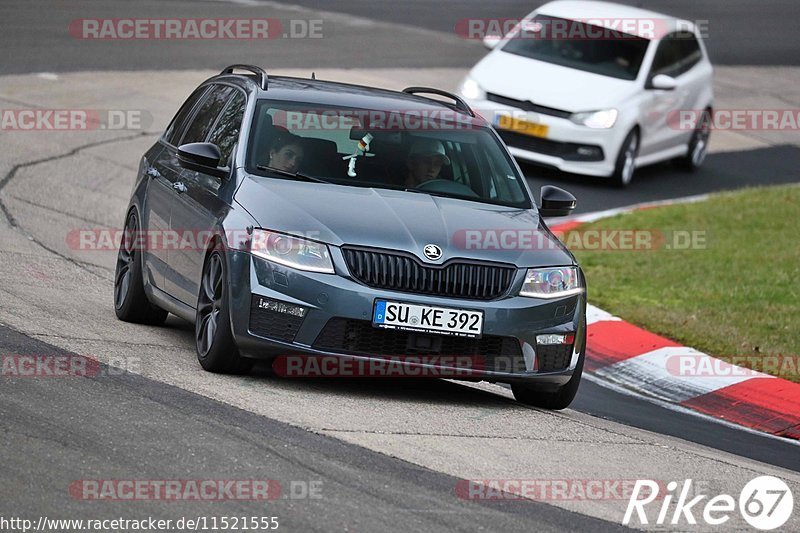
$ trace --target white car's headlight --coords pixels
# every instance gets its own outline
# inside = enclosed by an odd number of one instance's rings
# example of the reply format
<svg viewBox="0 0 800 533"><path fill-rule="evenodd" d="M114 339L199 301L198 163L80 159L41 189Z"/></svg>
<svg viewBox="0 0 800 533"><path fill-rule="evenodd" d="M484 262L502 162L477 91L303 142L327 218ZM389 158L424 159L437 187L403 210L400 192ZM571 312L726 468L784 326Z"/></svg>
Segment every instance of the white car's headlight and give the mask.
<svg viewBox="0 0 800 533"><path fill-rule="evenodd" d="M528 269L523 286L519 294L523 296L542 298L556 298L579 293L584 290L580 285L577 267L555 267L553 268L538 268Z"/></svg>
<svg viewBox="0 0 800 533"><path fill-rule="evenodd" d="M461 83L458 91L466 98L472 100L484 99L486 97L486 93L474 79L470 77L466 77Z"/></svg>
<svg viewBox="0 0 800 533"><path fill-rule="evenodd" d="M324 273L335 273L330 256L330 252L327 245L313 241L260 229L254 229L252 237L251 252L254 255L275 263L305 271Z"/></svg>
<svg viewBox="0 0 800 533"><path fill-rule="evenodd" d="M604 110L593 111L574 113L570 118L573 122L590 128L599 129L607 129L613 127L617 119L618 115L617 109L608 109Z"/></svg>

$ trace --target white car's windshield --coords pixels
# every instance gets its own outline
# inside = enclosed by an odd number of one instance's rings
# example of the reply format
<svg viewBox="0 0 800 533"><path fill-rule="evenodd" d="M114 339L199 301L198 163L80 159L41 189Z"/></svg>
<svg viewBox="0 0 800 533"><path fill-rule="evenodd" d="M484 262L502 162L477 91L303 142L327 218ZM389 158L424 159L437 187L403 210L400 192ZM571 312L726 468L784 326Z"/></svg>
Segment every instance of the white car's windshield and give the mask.
<svg viewBox="0 0 800 533"><path fill-rule="evenodd" d="M628 80L636 79L650 40L625 33L581 22L542 15L538 15L533 18L522 22L516 34L507 41L502 51L538 60L606 76Z"/></svg>
<svg viewBox="0 0 800 533"><path fill-rule="evenodd" d="M247 170L254 175L275 178L292 178L348 186L390 188L529 209L530 201L520 175L503 146L483 122L448 108L388 111L335 107L318 104L261 100L257 105L248 147Z"/></svg>

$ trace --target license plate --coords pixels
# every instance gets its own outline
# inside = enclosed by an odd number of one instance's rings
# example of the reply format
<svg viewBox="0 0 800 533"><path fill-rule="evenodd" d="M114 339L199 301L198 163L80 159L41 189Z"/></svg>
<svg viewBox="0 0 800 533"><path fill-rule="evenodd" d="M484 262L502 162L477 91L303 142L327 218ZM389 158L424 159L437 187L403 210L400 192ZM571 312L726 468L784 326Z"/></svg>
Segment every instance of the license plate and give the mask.
<svg viewBox="0 0 800 533"><path fill-rule="evenodd" d="M483 321L483 312L471 310L448 308L380 300L375 300L373 316L373 326L378 328L425 332L459 337L480 338L482 333Z"/></svg>
<svg viewBox="0 0 800 533"><path fill-rule="evenodd" d="M546 138L548 134L549 128L547 125L516 118L506 114L497 114L495 117L495 126L501 129L513 131L525 135L542 138Z"/></svg>

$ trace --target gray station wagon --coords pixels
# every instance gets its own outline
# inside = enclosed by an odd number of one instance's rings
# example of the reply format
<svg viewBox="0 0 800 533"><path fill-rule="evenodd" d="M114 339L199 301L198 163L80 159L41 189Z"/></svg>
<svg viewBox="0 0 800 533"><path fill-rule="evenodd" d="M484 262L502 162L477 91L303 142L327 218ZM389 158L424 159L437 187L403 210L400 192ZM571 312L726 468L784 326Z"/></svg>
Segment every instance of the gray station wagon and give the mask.
<svg viewBox="0 0 800 533"><path fill-rule="evenodd" d="M578 390L584 361L586 337L586 283L574 257L549 230L542 217L568 215L575 206L575 197L560 189L545 185L537 207L524 177L495 130L457 96L432 88L411 87L401 92L311 79L272 77L258 67L234 64L200 85L185 102L161 137L143 156L125 221L125 235L118 254L114 293L116 315L124 321L161 325L169 312L194 323L197 357L204 370L243 374L258 358L274 364L288 356L369 362L393 360L413 374L508 383L520 402L550 409L567 408Z"/></svg>

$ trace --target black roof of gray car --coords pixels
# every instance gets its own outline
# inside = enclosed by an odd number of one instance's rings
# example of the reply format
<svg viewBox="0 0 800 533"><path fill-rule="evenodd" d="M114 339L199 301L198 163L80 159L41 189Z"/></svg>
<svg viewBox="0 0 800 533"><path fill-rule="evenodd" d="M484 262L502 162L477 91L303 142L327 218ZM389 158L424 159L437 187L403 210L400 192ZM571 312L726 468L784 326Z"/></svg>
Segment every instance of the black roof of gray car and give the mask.
<svg viewBox="0 0 800 533"><path fill-rule="evenodd" d="M269 76L266 89L261 87L257 75L231 74L224 73L211 78L204 83L224 81L238 85L249 92L253 92L258 99L280 100L384 111L414 111L419 112L450 111L463 112L447 101L410 94L404 92L333 81L283 76ZM478 114L471 116L464 113L470 119L482 125L488 125Z"/></svg>

